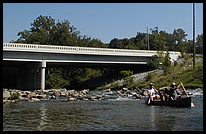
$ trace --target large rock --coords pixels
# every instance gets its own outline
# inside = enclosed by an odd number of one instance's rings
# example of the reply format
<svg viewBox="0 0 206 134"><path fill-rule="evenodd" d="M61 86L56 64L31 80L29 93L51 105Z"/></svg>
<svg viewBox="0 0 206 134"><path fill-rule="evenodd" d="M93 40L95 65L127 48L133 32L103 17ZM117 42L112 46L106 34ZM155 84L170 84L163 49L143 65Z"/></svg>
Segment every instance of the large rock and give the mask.
<svg viewBox="0 0 206 134"><path fill-rule="evenodd" d="M111 89L106 89L103 91L107 92L111 92Z"/></svg>
<svg viewBox="0 0 206 134"><path fill-rule="evenodd" d="M67 100L69 101L76 101L77 99L72 97Z"/></svg>
<svg viewBox="0 0 206 134"><path fill-rule="evenodd" d="M35 97L39 99L44 99L48 96L44 94L41 95L37 94Z"/></svg>
<svg viewBox="0 0 206 134"><path fill-rule="evenodd" d="M89 92L89 90L85 90L85 89L79 92L82 94L88 94Z"/></svg>
<svg viewBox="0 0 206 134"><path fill-rule="evenodd" d="M67 96L67 92L63 91L64 92L60 92L60 95L66 97Z"/></svg>
<svg viewBox="0 0 206 134"><path fill-rule="evenodd" d="M74 97L78 97L79 95L79 93L76 93L71 95Z"/></svg>
<svg viewBox="0 0 206 134"><path fill-rule="evenodd" d="M9 91L5 91L4 93L3 91L3 98L7 98L11 97L11 95Z"/></svg>
<svg viewBox="0 0 206 134"><path fill-rule="evenodd" d="M128 91L128 88L122 88L123 91Z"/></svg>
<svg viewBox="0 0 206 134"><path fill-rule="evenodd" d="M59 97L61 95L59 91L55 91L53 95L57 97Z"/></svg>
<svg viewBox="0 0 206 134"><path fill-rule="evenodd" d="M36 101L40 101L40 99L36 98L31 98L31 102Z"/></svg>

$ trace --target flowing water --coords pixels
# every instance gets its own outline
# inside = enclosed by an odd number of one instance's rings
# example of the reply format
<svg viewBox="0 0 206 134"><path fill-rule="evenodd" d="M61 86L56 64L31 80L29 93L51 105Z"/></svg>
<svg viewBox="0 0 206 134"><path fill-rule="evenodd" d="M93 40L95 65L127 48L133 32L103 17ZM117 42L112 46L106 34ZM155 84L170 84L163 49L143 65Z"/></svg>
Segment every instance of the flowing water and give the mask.
<svg viewBox="0 0 206 134"><path fill-rule="evenodd" d="M112 99L93 101L75 101L63 102L55 100L42 100L39 102L35 102L19 101L21 102L3 104L3 131L203 131L203 96L193 96L192 99L195 105L195 108L179 108L163 106L149 106L145 104L143 100L131 99Z"/></svg>

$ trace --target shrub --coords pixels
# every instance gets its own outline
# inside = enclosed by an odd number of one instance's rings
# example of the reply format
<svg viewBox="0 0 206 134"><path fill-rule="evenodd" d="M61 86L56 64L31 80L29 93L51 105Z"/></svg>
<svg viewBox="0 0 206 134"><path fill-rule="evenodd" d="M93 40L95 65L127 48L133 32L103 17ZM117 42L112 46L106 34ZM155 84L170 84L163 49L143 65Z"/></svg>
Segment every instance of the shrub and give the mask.
<svg viewBox="0 0 206 134"><path fill-rule="evenodd" d="M12 96L7 99L12 100L19 99L20 98L20 94L18 93L13 93L10 95Z"/></svg>
<svg viewBox="0 0 206 134"><path fill-rule="evenodd" d="M146 77L146 81L150 81L152 78L152 73L148 73L148 75Z"/></svg>
<svg viewBox="0 0 206 134"><path fill-rule="evenodd" d="M120 73L122 77L122 78L126 78L132 75L133 75L133 71L128 70L126 71L120 71Z"/></svg>
<svg viewBox="0 0 206 134"><path fill-rule="evenodd" d="M160 67L160 59L156 57L157 58L152 58L147 62L147 66L148 66L150 70L155 69Z"/></svg>

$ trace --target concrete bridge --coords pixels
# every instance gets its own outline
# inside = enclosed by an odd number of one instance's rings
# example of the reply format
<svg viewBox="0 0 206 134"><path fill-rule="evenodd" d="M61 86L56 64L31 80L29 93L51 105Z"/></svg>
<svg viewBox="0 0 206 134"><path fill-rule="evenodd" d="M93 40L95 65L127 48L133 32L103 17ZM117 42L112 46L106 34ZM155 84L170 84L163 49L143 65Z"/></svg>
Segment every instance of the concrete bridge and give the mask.
<svg viewBox="0 0 206 134"><path fill-rule="evenodd" d="M72 64L81 65L92 65L90 66L99 65L103 66L126 65L146 65L148 60L156 55L157 55L157 51L139 50L115 49L102 48L80 47L63 46L47 45L28 44L10 43L3 43L3 63L4 83L7 83L9 86L9 80L16 81L12 83L16 88L23 89L37 89L41 88L43 91L45 88L45 71L46 67L56 66L61 65L74 65ZM170 51L171 61L175 61L181 54L178 52Z"/></svg>

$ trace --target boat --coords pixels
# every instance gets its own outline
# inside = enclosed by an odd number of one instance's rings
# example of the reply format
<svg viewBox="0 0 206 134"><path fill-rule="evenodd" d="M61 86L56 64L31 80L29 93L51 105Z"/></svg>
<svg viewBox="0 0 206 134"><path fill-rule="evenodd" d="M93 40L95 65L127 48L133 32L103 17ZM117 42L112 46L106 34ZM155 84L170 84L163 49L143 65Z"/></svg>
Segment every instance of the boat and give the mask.
<svg viewBox="0 0 206 134"><path fill-rule="evenodd" d="M152 105L167 106L182 107L192 107L191 104L192 106L191 97L187 97L185 98L178 99L176 100L162 101L158 99L159 100L154 100L152 101L148 99L146 102L147 105Z"/></svg>

